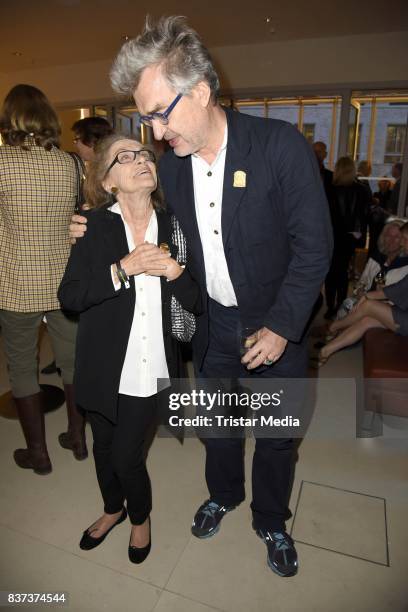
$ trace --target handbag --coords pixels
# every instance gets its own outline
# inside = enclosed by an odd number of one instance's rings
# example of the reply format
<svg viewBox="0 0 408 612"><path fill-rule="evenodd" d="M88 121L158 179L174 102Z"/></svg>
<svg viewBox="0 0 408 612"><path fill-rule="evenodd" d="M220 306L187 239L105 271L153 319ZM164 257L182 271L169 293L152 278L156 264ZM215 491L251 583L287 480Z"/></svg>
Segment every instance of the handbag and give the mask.
<svg viewBox="0 0 408 612"><path fill-rule="evenodd" d="M74 212L78 214L81 212L82 206L85 202L83 193L83 183L85 179L85 167L83 162L79 155L74 152L69 152L69 154L72 158L75 164L76 178L76 200Z"/></svg>
<svg viewBox="0 0 408 612"><path fill-rule="evenodd" d="M183 342L190 342L196 330L196 322L195 315L183 308L179 301L172 294L170 303L171 319L171 335L177 340ZM172 241L177 247L177 253L176 260L181 266L185 266L187 259L187 247L184 235L176 218L172 214L171 218L172 234Z"/></svg>

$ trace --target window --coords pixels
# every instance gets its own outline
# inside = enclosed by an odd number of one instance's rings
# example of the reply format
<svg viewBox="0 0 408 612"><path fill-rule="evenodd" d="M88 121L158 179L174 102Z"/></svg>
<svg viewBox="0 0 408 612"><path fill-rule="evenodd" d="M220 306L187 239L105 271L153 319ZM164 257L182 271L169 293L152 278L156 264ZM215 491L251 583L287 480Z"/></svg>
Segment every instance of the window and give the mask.
<svg viewBox="0 0 408 612"><path fill-rule="evenodd" d="M349 124L348 136L347 155L352 158L354 157L354 153L355 131L355 124ZM359 123L358 129L357 140L357 146L356 150L355 161L358 161L360 157L362 128L364 124Z"/></svg>
<svg viewBox="0 0 408 612"><path fill-rule="evenodd" d="M386 143L385 148L384 163L393 163L402 162L405 140L406 128L406 124L388 124L386 130Z"/></svg>

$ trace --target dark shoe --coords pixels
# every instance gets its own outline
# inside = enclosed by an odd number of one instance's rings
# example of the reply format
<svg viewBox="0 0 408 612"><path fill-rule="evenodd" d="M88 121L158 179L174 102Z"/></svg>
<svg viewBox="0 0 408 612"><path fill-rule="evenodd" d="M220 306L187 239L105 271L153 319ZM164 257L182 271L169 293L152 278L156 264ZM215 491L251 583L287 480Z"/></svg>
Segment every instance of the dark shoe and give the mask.
<svg viewBox="0 0 408 612"><path fill-rule="evenodd" d="M202 539L211 537L219 531L220 527L220 522L226 513L234 509L237 506L228 506L220 505L210 500L203 503L195 514L191 529L192 534L198 538Z"/></svg>
<svg viewBox="0 0 408 612"><path fill-rule="evenodd" d="M274 573L282 577L290 577L295 575L298 570L298 562L297 553L292 539L285 531L277 532L273 532L261 529L255 529L258 536L263 540L267 547L268 552L267 563Z"/></svg>
<svg viewBox="0 0 408 612"><path fill-rule="evenodd" d="M85 460L88 456L88 452L85 441L84 437L80 436L76 439L72 439L70 432L66 432L59 434L58 439L60 444L62 448L73 451L75 459L80 460Z"/></svg>
<svg viewBox="0 0 408 612"><path fill-rule="evenodd" d="M57 368L55 360L43 368L40 372L44 375L50 375L56 373L60 376L62 371L58 368Z"/></svg>
<svg viewBox="0 0 408 612"><path fill-rule="evenodd" d="M36 474L43 475L49 474L52 470L52 466L49 457L46 445L45 436L45 426L42 397L42 392L21 398L14 398L17 409L19 419L27 445L27 449L17 449L14 453L14 459L17 465L24 469L33 469Z"/></svg>
<svg viewBox="0 0 408 612"><path fill-rule="evenodd" d="M75 458L78 460L85 460L88 456L88 452L86 444L85 429L85 419L83 415L78 409L75 402L74 392L74 388L72 384L66 384L64 387L68 420L68 431L60 434L58 438L60 445L65 449L72 450Z"/></svg>
<svg viewBox="0 0 408 612"><path fill-rule="evenodd" d="M140 564L146 559L150 552L151 548L151 521L149 515L149 544L142 548L130 545L131 538L130 536L128 551L128 556L130 561L135 564Z"/></svg>
<svg viewBox="0 0 408 612"><path fill-rule="evenodd" d="M102 536L98 537L92 537L89 531L90 527L84 531L79 545L82 550L90 550L96 547L101 544L113 528L122 522L127 518L127 513L126 508L123 508L121 514L119 518Z"/></svg>
<svg viewBox="0 0 408 612"><path fill-rule="evenodd" d="M40 451L36 451L25 449L16 449L13 454L15 462L20 468L27 469L33 469L34 472L39 475L46 475L52 472L52 466L48 454Z"/></svg>

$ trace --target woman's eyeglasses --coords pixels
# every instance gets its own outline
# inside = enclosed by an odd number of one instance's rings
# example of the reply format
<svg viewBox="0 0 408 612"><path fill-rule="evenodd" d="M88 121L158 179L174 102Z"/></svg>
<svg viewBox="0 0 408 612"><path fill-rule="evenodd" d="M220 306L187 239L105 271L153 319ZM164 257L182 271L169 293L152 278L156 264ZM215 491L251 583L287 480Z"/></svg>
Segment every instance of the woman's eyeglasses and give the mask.
<svg viewBox="0 0 408 612"><path fill-rule="evenodd" d="M116 163L123 164L131 163L134 161L141 162L155 162L156 160L155 156L153 152L147 149L143 149L139 150L123 150L117 153L117 154L112 162L109 166L105 174L105 176Z"/></svg>

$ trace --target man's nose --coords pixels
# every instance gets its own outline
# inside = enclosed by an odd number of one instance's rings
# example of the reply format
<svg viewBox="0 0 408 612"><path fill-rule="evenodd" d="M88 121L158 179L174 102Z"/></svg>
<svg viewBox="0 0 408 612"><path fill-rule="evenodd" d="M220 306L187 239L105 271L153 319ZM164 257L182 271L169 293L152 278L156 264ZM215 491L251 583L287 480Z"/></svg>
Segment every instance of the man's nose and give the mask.
<svg viewBox="0 0 408 612"><path fill-rule="evenodd" d="M167 128L167 126L163 125L157 120L153 120L152 123L153 132L155 140L162 140Z"/></svg>

